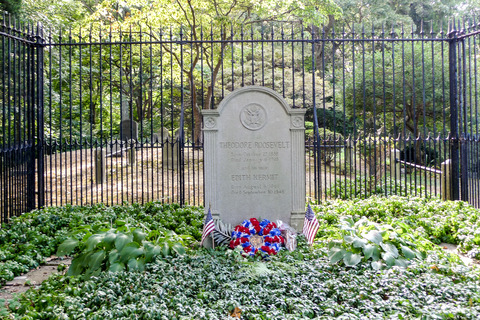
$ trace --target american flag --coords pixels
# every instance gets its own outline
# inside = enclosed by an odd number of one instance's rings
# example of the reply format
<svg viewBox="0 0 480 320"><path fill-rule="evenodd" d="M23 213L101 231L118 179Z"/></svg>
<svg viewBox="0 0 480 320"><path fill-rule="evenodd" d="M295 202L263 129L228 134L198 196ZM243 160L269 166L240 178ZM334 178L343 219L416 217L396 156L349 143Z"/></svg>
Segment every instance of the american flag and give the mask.
<svg viewBox="0 0 480 320"><path fill-rule="evenodd" d="M308 244L310 245L312 244L315 237L319 228L319 224L312 209L310 205L308 205L308 206L305 217L303 229L303 233L307 239Z"/></svg>
<svg viewBox="0 0 480 320"><path fill-rule="evenodd" d="M205 220L203 230L202 237L200 245L203 245L203 243L206 237L215 229L215 225L212 217L211 210L209 209Z"/></svg>

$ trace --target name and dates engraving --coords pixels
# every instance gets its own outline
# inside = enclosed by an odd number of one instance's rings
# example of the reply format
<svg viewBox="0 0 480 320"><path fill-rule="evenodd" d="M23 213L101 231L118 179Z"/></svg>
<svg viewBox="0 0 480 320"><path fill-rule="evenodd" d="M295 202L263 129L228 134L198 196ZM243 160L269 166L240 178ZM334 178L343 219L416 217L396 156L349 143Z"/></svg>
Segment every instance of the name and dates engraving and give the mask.
<svg viewBox="0 0 480 320"><path fill-rule="evenodd" d="M281 172L278 172L281 167L280 160L282 153L289 152L290 148L290 141L263 141L259 142L245 141L239 141L235 142L219 142L220 149L226 149L229 163L237 163L237 171L229 176L230 186L230 194L235 195L282 195L287 192L283 187Z"/></svg>

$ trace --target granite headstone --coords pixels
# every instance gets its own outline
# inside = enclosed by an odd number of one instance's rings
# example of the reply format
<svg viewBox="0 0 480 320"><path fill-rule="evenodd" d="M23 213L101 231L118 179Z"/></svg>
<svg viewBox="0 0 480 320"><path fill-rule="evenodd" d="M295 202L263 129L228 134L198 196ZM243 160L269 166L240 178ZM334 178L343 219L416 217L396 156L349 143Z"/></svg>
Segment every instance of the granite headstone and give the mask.
<svg viewBox="0 0 480 320"><path fill-rule="evenodd" d="M203 110L205 193L205 208L211 207L213 218L219 218L223 221L235 225L251 217L274 220L278 219L288 223L299 231L302 226L305 213L305 168L304 121L305 109L291 108L281 95L268 88L256 86L250 86L235 90L222 101L217 109Z"/></svg>

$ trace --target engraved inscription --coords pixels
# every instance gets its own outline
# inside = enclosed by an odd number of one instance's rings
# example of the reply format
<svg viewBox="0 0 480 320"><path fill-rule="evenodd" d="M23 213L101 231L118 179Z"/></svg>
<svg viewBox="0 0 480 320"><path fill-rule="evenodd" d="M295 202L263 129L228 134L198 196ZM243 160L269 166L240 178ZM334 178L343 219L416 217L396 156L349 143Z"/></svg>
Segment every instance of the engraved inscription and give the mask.
<svg viewBox="0 0 480 320"><path fill-rule="evenodd" d="M246 106L241 110L240 115L240 121L244 127L250 130L259 130L264 126L267 121L267 115L265 109L261 105L256 103L253 103Z"/></svg>
<svg viewBox="0 0 480 320"><path fill-rule="evenodd" d="M290 141L269 141L245 142L240 141L236 142L220 142L218 146L222 149L226 149L229 163L238 163L237 171L229 175L230 187L230 194L235 195L281 195L286 194L282 172L279 171L281 159L282 155L289 154L291 145Z"/></svg>

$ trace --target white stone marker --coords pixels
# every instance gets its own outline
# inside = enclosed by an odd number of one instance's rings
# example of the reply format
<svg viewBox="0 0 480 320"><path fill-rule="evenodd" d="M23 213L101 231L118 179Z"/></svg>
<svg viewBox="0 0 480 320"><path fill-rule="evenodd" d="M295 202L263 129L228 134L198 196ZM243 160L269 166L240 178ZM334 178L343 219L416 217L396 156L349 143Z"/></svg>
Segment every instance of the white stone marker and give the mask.
<svg viewBox="0 0 480 320"><path fill-rule="evenodd" d="M268 88L256 86L248 86L234 91L223 100L216 110L203 110L205 194L205 208L211 207L213 217L235 225L251 217L274 220L279 219L292 225L297 231L301 231L305 213L305 164L304 121L305 109L290 108L281 95Z"/></svg>

